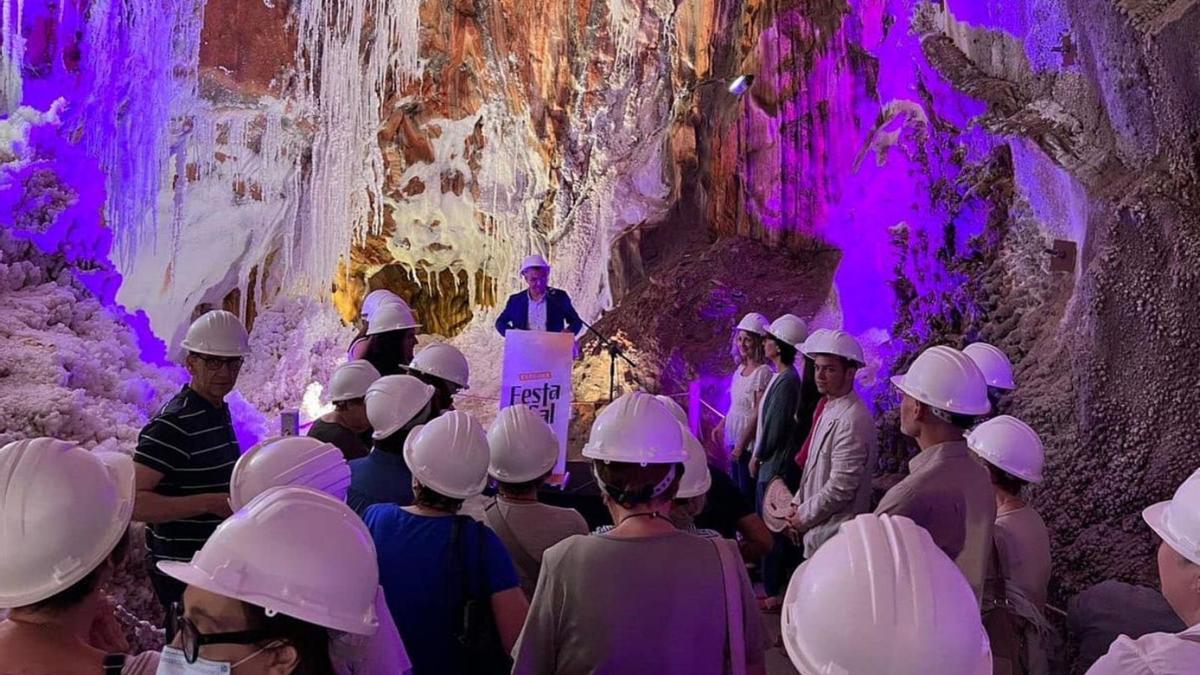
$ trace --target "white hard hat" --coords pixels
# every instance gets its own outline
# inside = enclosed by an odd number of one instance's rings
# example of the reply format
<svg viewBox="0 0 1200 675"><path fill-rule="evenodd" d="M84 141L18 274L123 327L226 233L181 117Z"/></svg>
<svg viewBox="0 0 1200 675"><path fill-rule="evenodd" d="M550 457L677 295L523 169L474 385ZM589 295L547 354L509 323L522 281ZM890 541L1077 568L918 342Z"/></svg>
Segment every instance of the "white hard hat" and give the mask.
<svg viewBox="0 0 1200 675"><path fill-rule="evenodd" d="M487 482L489 455L488 439L481 425L468 414L460 411L450 411L426 424L416 427L406 440L403 453L406 462L416 480L440 494L453 499L466 499L481 494Z"/></svg>
<svg viewBox="0 0 1200 675"><path fill-rule="evenodd" d="M951 413L966 415L986 415L991 409L983 376L973 361L961 352L948 346L936 346L927 349L919 355L905 374L893 376L890 381L904 393L923 403Z"/></svg>
<svg viewBox="0 0 1200 675"><path fill-rule="evenodd" d="M1002 415L984 422L973 429L967 437L968 446L977 454L991 464L1020 479L1034 483L1040 483L1043 478L1044 448L1038 434L1024 422L1012 416Z"/></svg>
<svg viewBox="0 0 1200 675"><path fill-rule="evenodd" d="M351 475L349 466L342 452L335 445L305 436L270 438L257 444L239 458L233 470L230 482L230 505L233 510L239 510L268 488L294 485L312 488L344 501L348 491Z"/></svg>
<svg viewBox="0 0 1200 675"><path fill-rule="evenodd" d="M522 263L520 271L522 274L527 270L531 268L544 268L549 269L550 267L549 263L540 255L534 254L525 257Z"/></svg>
<svg viewBox="0 0 1200 675"><path fill-rule="evenodd" d="M784 647L800 673L919 675L942 673L961 675L990 675L993 669L990 648L972 588L952 560L934 544L928 532L906 517L864 514L842 525L837 535L822 546L791 578L782 607L781 625Z"/></svg>
<svg viewBox="0 0 1200 675"><path fill-rule="evenodd" d="M681 430L683 434L683 442L687 457L684 463L684 472L677 491L676 498L681 499L688 499L706 494L711 486L711 475L708 468L706 451L703 445L686 426L681 425Z"/></svg>
<svg viewBox="0 0 1200 675"><path fill-rule="evenodd" d="M435 388L410 375L390 375L381 377L371 384L366 393L365 398L367 417L374 431L372 437L377 440L387 438L413 420L430 401L435 393Z"/></svg>
<svg viewBox="0 0 1200 675"><path fill-rule="evenodd" d="M863 350L857 339L845 331L841 330L819 329L810 334L799 350L808 357L813 357L819 354L828 354L842 357L854 362L860 366L865 365Z"/></svg>
<svg viewBox="0 0 1200 675"><path fill-rule="evenodd" d="M134 467L129 455L105 452L91 453L69 442L48 438L38 438L13 442L0 449L0 579L0 607L9 608L25 606L45 600L72 586L96 569L109 556L128 529L134 501Z"/></svg>
<svg viewBox="0 0 1200 675"><path fill-rule="evenodd" d="M807 327L804 321L791 314L786 314L773 321L767 329L767 334L780 340L798 349L808 335Z"/></svg>
<svg viewBox="0 0 1200 675"><path fill-rule="evenodd" d="M1012 390L1016 388L1014 380L1013 367L1011 362L1005 353L996 347L987 343L977 342L966 346L963 351L978 367L983 374L988 386L1005 390Z"/></svg>
<svg viewBox="0 0 1200 675"><path fill-rule="evenodd" d="M538 413L523 405L513 405L500 411L487 434L490 453L489 475L500 481L508 483L521 483L541 477L553 468L558 458L559 442L553 430Z"/></svg>
<svg viewBox="0 0 1200 675"><path fill-rule="evenodd" d="M369 321L372 314L382 303L399 300L403 302L399 295L387 289L377 289L367 294L361 306L360 313L363 317Z"/></svg>
<svg viewBox="0 0 1200 675"><path fill-rule="evenodd" d="M671 411L652 395L635 391L622 395L598 414L592 426L589 439L582 451L583 456L593 460L623 462L645 465L684 462L687 458L680 425Z"/></svg>
<svg viewBox="0 0 1200 675"><path fill-rule="evenodd" d="M1195 564L1200 565L1200 470L1197 470L1178 487L1171 500L1157 503L1143 509L1143 518L1159 537L1180 555Z"/></svg>
<svg viewBox="0 0 1200 675"><path fill-rule="evenodd" d="M188 585L316 625L340 631L371 636L379 626L374 605L379 578L376 550L370 534L360 517L343 502L310 488L290 486L270 488L222 523L189 562L161 561L156 565L165 574Z"/></svg>
<svg viewBox="0 0 1200 675"><path fill-rule="evenodd" d="M464 355L455 347L447 343L434 343L423 349L415 355L409 369L445 380L463 388L467 388L469 379L469 365Z"/></svg>
<svg viewBox="0 0 1200 675"><path fill-rule="evenodd" d="M370 362L361 359L347 362L338 367L331 377L329 384L329 393L330 401L334 403L342 401L351 400L365 397L367 390L374 382L380 378L380 374Z"/></svg>
<svg viewBox="0 0 1200 675"><path fill-rule="evenodd" d="M769 323L765 316L756 312L752 312L745 315L738 324L736 329L753 333L762 336L766 334L767 327Z"/></svg>
<svg viewBox="0 0 1200 675"><path fill-rule="evenodd" d="M369 320L367 335L370 336L393 331L419 328L422 324L418 323L409 305L401 299L397 298L392 300L386 300L376 307Z"/></svg>
<svg viewBox="0 0 1200 675"><path fill-rule="evenodd" d="M213 310L202 315L191 324L181 345L187 351L200 354L223 357L243 357L249 355L249 338L246 330L241 321L233 314L224 310Z"/></svg>
<svg viewBox="0 0 1200 675"><path fill-rule="evenodd" d="M679 422L681 425L688 426L689 422L687 413L679 403L673 398L669 396L659 394L654 397L666 407Z"/></svg>

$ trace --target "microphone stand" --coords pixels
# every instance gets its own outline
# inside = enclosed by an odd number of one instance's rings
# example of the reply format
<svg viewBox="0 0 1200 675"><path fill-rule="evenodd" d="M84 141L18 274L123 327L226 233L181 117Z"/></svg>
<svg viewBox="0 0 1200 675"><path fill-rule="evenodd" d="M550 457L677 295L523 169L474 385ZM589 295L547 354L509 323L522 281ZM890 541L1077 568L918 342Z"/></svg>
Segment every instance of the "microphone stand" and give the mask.
<svg viewBox="0 0 1200 675"><path fill-rule="evenodd" d="M637 365L628 358L621 347L580 317L580 321L588 330L599 338L608 351L610 358L610 383L609 402L613 401L615 397L615 384L616 364L618 358L626 362L631 369L633 378L643 391L648 391L636 374Z"/></svg>

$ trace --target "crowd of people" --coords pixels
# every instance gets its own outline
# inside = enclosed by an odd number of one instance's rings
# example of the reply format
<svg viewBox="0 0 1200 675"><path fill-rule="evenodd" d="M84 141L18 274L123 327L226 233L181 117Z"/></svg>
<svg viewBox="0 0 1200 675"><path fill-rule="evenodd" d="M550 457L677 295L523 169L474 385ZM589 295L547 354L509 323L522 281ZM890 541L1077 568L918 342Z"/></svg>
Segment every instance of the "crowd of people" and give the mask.
<svg viewBox="0 0 1200 675"><path fill-rule="evenodd" d="M33 438L0 447L0 580L0 674L123 673L403 674L486 673L764 673L769 639L764 620L778 621L786 653L802 675L1045 673L1050 545L1045 523L1024 497L1028 484L1041 482L1045 451L1035 429L1010 415L992 416L1002 392L1017 386L1004 352L985 344L927 349L892 383L900 396L900 428L919 448L906 476L872 508L872 475L878 451L875 419L854 388L866 358L859 342L843 330L809 330L799 317L748 315L736 326L730 410L713 434L716 456L690 431L686 414L672 398L627 392L599 412L583 449L611 523L594 529L574 510L541 503L542 488L558 460L559 440L540 414L519 405L502 409L488 430L453 402L469 381L469 363L452 345L436 343L414 354L419 323L401 297L377 289L363 301L361 330L327 387L335 410L315 421L306 436L270 438L241 452L225 402L249 353L246 330L234 314L214 310L196 319L182 344L190 380L143 429L132 455L90 452L64 440ZM1090 674L1200 673L1200 476L1197 471L1168 502L1147 507L1143 518L1162 540L1158 560L1163 594L1189 630L1117 640ZM165 612L167 647L130 656L102 589L126 554L130 522L146 522L147 573ZM549 266L535 255L521 267L529 287L525 299L510 299L496 329L580 330L568 296L548 286Z"/></svg>

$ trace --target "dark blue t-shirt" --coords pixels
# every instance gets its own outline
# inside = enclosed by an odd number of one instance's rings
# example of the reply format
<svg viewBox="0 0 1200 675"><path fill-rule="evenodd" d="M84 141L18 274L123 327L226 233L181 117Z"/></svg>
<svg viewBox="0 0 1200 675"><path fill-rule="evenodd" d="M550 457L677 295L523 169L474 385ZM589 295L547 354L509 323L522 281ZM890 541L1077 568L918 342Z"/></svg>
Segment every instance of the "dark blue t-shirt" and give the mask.
<svg viewBox="0 0 1200 675"><path fill-rule="evenodd" d="M359 516L364 516L368 506L379 503L387 503L405 506L413 504L412 474L402 455L373 449L368 456L350 461L351 479L346 502Z"/></svg>
<svg viewBox="0 0 1200 675"><path fill-rule="evenodd" d="M382 585L388 605L413 665L413 675L443 675L463 672L455 636L461 626L463 582L457 570L465 568L473 595L481 599L518 586L519 579L509 554L500 539L487 527L464 516L431 517L412 514L393 504L376 504L366 509L364 518L376 545ZM463 522L459 550L465 552L466 562L456 565L451 548L455 520Z"/></svg>

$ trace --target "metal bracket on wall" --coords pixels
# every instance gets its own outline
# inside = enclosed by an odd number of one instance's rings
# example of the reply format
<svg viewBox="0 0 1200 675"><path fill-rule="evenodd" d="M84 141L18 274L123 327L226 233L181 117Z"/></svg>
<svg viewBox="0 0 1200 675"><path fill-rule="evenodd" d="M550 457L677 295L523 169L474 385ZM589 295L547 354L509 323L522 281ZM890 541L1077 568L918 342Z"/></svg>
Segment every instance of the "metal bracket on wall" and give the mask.
<svg viewBox="0 0 1200 675"><path fill-rule="evenodd" d="M1064 272L1073 273L1075 269L1077 254L1077 246L1075 242L1068 240L1054 240L1052 248L1044 250L1050 258L1050 272Z"/></svg>

